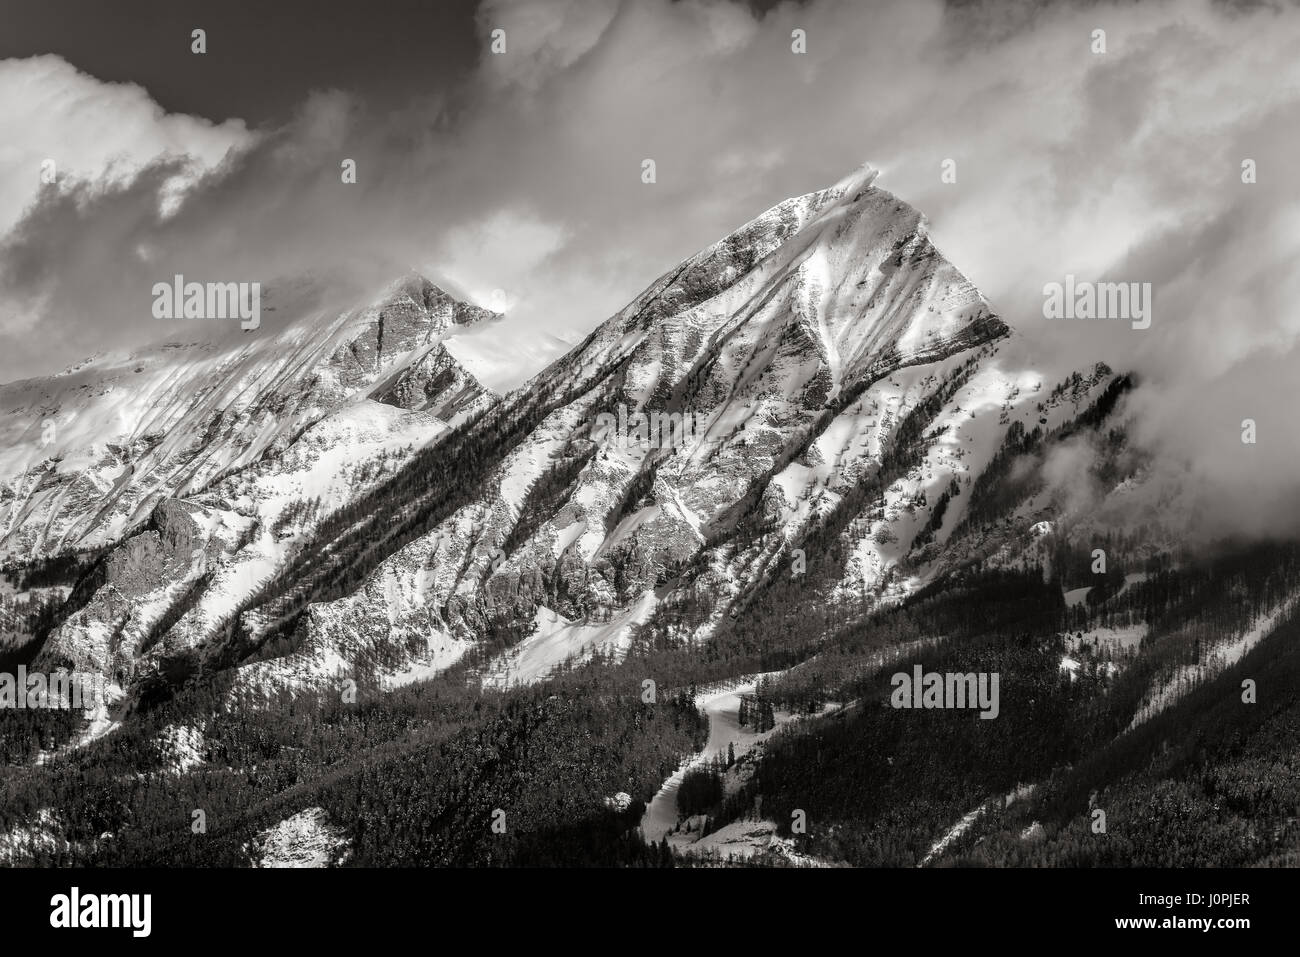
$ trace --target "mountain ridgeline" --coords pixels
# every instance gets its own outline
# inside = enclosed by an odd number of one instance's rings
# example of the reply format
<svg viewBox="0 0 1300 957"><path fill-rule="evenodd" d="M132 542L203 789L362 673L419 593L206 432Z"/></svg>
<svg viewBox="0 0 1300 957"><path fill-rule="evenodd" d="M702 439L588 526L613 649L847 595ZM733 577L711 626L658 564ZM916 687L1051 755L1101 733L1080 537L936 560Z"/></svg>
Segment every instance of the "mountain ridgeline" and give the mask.
<svg viewBox="0 0 1300 957"><path fill-rule="evenodd" d="M465 337L491 342L493 316L413 276L360 309L306 313L278 336L228 349L180 345L93 360L60 376L0 387L11 447L0 461L0 671L70 669L103 677L105 693L86 713L37 708L0 714L0 862L239 865L262 862L290 831L337 862L376 865L1002 864L1294 863L1300 796L1277 762L1296 734L1291 634L1300 555L1287 543L1195 551L1159 520L1109 523L1150 474L1146 454L1128 443L1130 377L1095 364L1050 381L1008 358L1012 330L931 242L922 215L885 191L864 168L832 187L785 201L668 272L561 358L505 396L484 387ZM999 714L890 708L891 675L912 669L1000 675ZM1091 507L1056 485L1048 462L1086 448ZM1183 807L1206 827L1171 850L1136 822L1174 819ZM202 840L191 828L191 808L206 810ZM1259 687L1258 705L1241 700L1247 677ZM1094 809L1109 809L1110 830L1096 832ZM721 720L737 730L715 753Z"/></svg>

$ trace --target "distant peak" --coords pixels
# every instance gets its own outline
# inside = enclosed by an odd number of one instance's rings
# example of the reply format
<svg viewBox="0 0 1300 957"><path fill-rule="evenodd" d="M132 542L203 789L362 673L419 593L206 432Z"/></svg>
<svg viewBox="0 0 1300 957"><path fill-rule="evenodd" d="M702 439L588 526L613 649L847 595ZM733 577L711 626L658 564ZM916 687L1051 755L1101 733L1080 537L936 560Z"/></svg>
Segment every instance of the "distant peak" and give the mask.
<svg viewBox="0 0 1300 957"><path fill-rule="evenodd" d="M418 302L428 302L442 297L451 298L447 292L422 274L411 272L390 283L383 293L383 299L388 300L406 296Z"/></svg>

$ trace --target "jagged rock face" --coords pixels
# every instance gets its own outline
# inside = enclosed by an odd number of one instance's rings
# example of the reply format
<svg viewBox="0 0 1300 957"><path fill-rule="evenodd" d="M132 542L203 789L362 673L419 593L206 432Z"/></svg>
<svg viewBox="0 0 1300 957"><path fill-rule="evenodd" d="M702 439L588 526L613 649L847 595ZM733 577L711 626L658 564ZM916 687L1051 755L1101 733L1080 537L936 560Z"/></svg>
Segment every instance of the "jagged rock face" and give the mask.
<svg viewBox="0 0 1300 957"><path fill-rule="evenodd" d="M672 587L712 587L721 612L755 570L754 563L797 542L818 512L790 500L812 472L821 485L848 485L877 466L908 406L918 404L1007 331L976 291L931 245L920 215L859 175L838 186L783 203L666 275L565 357L507 400L510 415L521 419L565 396L488 473L477 498L379 564L357 591L341 600L310 605L300 628L300 640L319 657L326 648L428 647L441 662L489 634L531 632L541 608L559 615L580 640L585 627L615 641L627 630L594 626L638 620ZM602 413L626 412L688 416L694 428L664 439L600 427ZM737 565L737 522L757 508L775 521L762 546ZM719 556L709 581L676 582L677 575L700 553ZM560 641L557 655L583 649Z"/></svg>
<svg viewBox="0 0 1300 957"><path fill-rule="evenodd" d="M195 587L211 566L238 550L252 523L245 519L226 526L218 515L216 526L201 507L169 499L158 504L147 529L127 540L104 560L103 581L86 604L74 613L50 636L35 662L43 671L62 666L105 674L121 687L126 687L170 610Z"/></svg>
<svg viewBox="0 0 1300 957"><path fill-rule="evenodd" d="M399 469L413 451L447 430L449 423L478 414L495 400L441 346L442 338L494 314L456 301L425 280L413 278L394 287L377 305L344 317L330 334L340 345L308 352L319 361L302 365L292 377L282 376L236 413L253 423L267 410L281 405L289 387L301 390L289 399L291 406L318 409L313 420L290 431L277 431L268 445L253 424L249 436L213 437L188 468L228 474L185 498L160 497L158 489L119 483L120 494L93 516L75 500L60 499L49 529L90 527L86 537L95 542L113 534L126 503L141 495L141 505L155 503L143 529L105 555L96 590L67 616L42 647L37 664L98 671L124 685L168 656L194 648L223 627L236 607L278 571L316 521ZM367 394L380 382L419 382L418 403L381 403ZM263 354L256 365L276 370L304 357L296 340L278 343L288 354L277 359ZM261 455L241 468L220 467L222 453L242 457L260 443ZM19 527L9 537L20 540L32 530ZM197 398L209 391L201 384L190 387ZM181 416L177 427L183 431L192 419Z"/></svg>
<svg viewBox="0 0 1300 957"><path fill-rule="evenodd" d="M432 345L456 326L465 326L490 319L495 313L455 299L421 276L399 283L381 305L373 309L360 333L342 344L330 358L329 365L338 369L340 382L345 388L356 389L373 383L378 372L390 366L393 361L414 350Z"/></svg>
<svg viewBox="0 0 1300 957"><path fill-rule="evenodd" d="M462 367L443 346L437 345L411 364L404 366L396 373L373 390L370 396L375 400L407 410L428 412L446 421L453 420L479 403L486 392L479 382Z"/></svg>
<svg viewBox="0 0 1300 957"><path fill-rule="evenodd" d="M416 278L397 285L375 305L333 316L307 316L275 337L255 337L237 347L169 344L133 355L100 357L60 376L0 385L0 557L27 559L64 550L110 544L144 523L157 500L193 494L260 459L281 454L302 432L408 361L424 361L423 350L433 347L456 327L483 321L495 314L454 300L427 280ZM457 389L460 407L468 407L481 393L462 377Z"/></svg>

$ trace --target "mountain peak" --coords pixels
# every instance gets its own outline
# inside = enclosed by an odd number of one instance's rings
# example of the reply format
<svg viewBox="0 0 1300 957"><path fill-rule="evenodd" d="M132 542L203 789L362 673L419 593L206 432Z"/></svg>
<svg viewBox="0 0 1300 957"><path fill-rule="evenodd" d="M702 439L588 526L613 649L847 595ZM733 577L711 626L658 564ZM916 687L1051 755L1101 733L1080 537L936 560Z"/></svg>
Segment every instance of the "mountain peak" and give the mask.
<svg viewBox="0 0 1300 957"><path fill-rule="evenodd" d="M424 311L435 311L450 310L450 321L457 326L475 324L485 320L501 318L501 313L485 308L451 293L422 274L412 271L389 283L374 303L373 308L382 309L409 301Z"/></svg>
<svg viewBox="0 0 1300 957"><path fill-rule="evenodd" d="M829 191L844 195L853 192L857 192L872 187L880 172L868 163L863 163L843 177L831 187Z"/></svg>

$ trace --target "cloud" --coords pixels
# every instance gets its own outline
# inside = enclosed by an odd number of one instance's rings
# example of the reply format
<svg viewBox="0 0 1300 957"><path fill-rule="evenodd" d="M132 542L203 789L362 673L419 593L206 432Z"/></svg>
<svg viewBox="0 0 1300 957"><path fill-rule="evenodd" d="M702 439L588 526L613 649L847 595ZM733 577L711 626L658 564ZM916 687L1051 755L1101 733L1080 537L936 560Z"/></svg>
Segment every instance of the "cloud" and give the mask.
<svg viewBox="0 0 1300 957"><path fill-rule="evenodd" d="M489 48L494 38L505 39L504 55L487 52L482 63L482 78L492 89L505 90L513 87L535 93L551 78L572 69L579 59L596 47L618 9L618 4L609 0L539 0L533 3L509 5L486 3L481 6L477 18L479 29ZM503 30L504 37L495 34Z"/></svg>
<svg viewBox="0 0 1300 957"><path fill-rule="evenodd" d="M179 193L202 170L213 168L231 150L247 145L253 138L241 121L234 120L218 125L194 117L163 113L144 89L136 85L104 83L81 72L57 56L47 55L24 60L0 60L0 181L0 236L7 232L41 195L43 163L52 162L57 183L92 182L105 189L126 184L145 166L162 157L184 158L187 163L176 171L179 180L167 188Z"/></svg>
<svg viewBox="0 0 1300 957"><path fill-rule="evenodd" d="M1017 332L1016 358L1052 377L1100 360L1141 374L1134 435L1188 479L1236 503L1223 522L1262 529L1266 504L1300 523L1291 493L1300 417L1287 414L1296 361L1300 211L1290 173L1300 104L1300 9L1201 2L1008 4L813 0L757 12L744 5L704 0L490 2L477 13L482 55L467 84L377 104L340 90L315 93L284 128L258 132L161 113L140 89L100 84L51 57L0 63L0 88L26 91L0 100L0 130L22 145L16 169L25 169L53 143L83 143L83 185L45 193L0 249L0 330L39 329L0 358L0 380L53 368L94 349L159 334L142 307L151 283L176 271L201 278L254 279L310 273L351 294L416 267L480 298L504 289L513 337L581 336L671 266L782 199L828 185L865 160L883 171L878 183L928 213L939 248L977 283ZM1048 322L1041 317L1043 286L1066 276L1153 283L1153 327L1139 333L1125 324ZM1260 442L1242 455L1240 419L1260 421ZM338 170L345 157L357 161L358 182L343 185ZM791 30L806 31L807 53L791 52ZM506 30L506 53L488 50L494 29ZM1256 161L1258 183L1241 182L1241 162ZM39 133L27 130L31 101L41 103ZM656 160L657 183L640 182L645 158ZM112 172L117 154L133 157L129 177ZM957 182L939 177L944 159L956 160ZM1106 30L1106 53L1091 50L1095 29Z"/></svg>

